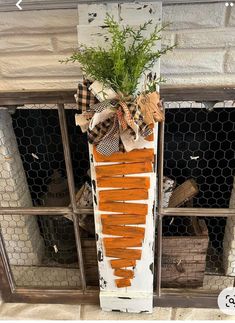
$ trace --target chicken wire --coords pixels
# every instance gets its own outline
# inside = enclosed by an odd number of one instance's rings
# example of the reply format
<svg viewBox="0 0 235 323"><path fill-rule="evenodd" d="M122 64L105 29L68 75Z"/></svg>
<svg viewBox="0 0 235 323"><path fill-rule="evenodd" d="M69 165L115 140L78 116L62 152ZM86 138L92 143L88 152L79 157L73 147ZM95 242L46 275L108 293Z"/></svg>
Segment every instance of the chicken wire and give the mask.
<svg viewBox="0 0 235 323"><path fill-rule="evenodd" d="M66 176L66 172L61 134L60 129L58 111L55 105L32 105L17 110L12 116L14 129L17 140L20 153L26 174L29 187L34 205L44 205L44 195L46 194L50 180L54 170L58 170L64 179ZM70 140L74 176L76 188L79 189L89 178L87 174L89 167L89 162L88 149L86 135L81 133L80 128L75 126L74 115L77 112L74 106L67 106L66 114L68 125L68 132Z"/></svg>
<svg viewBox="0 0 235 323"><path fill-rule="evenodd" d="M193 198L193 206L207 208L228 208L235 171L235 109L222 107L209 110L202 106L197 108L190 107L186 108L181 108L180 103L178 108L166 108L165 115L165 126L164 159L164 175L174 179L178 185L190 178L195 179L199 189L199 194Z"/></svg>
<svg viewBox="0 0 235 323"><path fill-rule="evenodd" d="M78 268L78 259L73 220L64 216L42 216L28 215L4 216L1 222L1 231L15 281L17 286L60 287L81 287L80 274ZM11 112L12 125L14 131L6 137L3 132L2 139L9 153L8 145L14 148L14 155L19 163L15 168L22 169L22 177L26 176L27 185L24 185L24 190L29 191L27 202L23 201L21 205L9 203L6 195L6 206L15 206L30 207L31 205L52 207L69 206L70 202L62 140L57 105L48 105L33 105L21 107ZM70 141L75 184L77 192L90 179L87 173L89 166L88 150L86 136L80 132L79 127L75 127L74 116L76 110L74 105L67 105L65 110L68 126L68 133ZM89 239L93 234L81 229L82 243L85 269L87 276L87 284L92 285L97 285L98 274L94 264L96 264L96 250L95 243ZM18 165L22 159L23 168ZM2 198L4 202L5 194Z"/></svg>
<svg viewBox="0 0 235 323"><path fill-rule="evenodd" d="M209 111L202 106L195 108L191 106L185 107L185 102L182 110L180 105L176 108L166 108L166 118L164 152L164 175L174 179L178 185L182 183L189 178L195 178L199 188L199 194L193 198L193 207L228 207L234 172L234 122L235 118L234 109L222 107ZM62 143L59 125L59 120L56 105L33 105L18 109L12 116L14 129L32 200L35 206L44 205L47 192L54 170L58 170L62 178L66 179L66 174ZM76 248L71 221L63 217L46 217L37 219L40 232L47 250L40 265L41 277L46 275L44 268L77 269L75 250ZM197 288L212 289L220 289L230 285L234 277L225 276L222 262L224 230L227 218L219 217L204 217L208 232L208 246L205 263L205 271L202 286ZM89 158L86 135L81 133L80 129L74 124L74 115L77 111L75 106L68 106L66 113L70 141L75 184L78 191L85 182L91 181L87 173L89 169ZM187 217L163 217L163 237L190 236ZM94 279L93 284L97 284L97 275L95 249L93 244L87 254L88 259L94 258L92 264L88 263L87 267ZM57 258L56 251L60 243L67 245L73 251L71 259L66 261ZM68 277L61 286L79 286L77 282L72 283ZM15 277L26 277L28 272L15 272ZM93 239L93 235L83 232L85 238ZM34 276L35 272L30 271L29 277ZM192 287L188 284L188 288Z"/></svg>
<svg viewBox="0 0 235 323"><path fill-rule="evenodd" d="M189 179L195 179L199 192L190 202L190 207L199 208L228 208L230 199L235 171L235 109L231 106L225 106L225 103L217 104L215 108L206 108L207 104L197 103L178 102L173 104L165 104L164 160L164 175L173 180L177 186ZM179 244L178 249L178 261L176 258L174 266L180 261L181 266L189 266L183 273L176 273L179 288L193 288L195 283L197 289L220 290L229 286L233 286L234 280L233 275L226 275L225 266L223 261L224 245L224 237L226 222L226 217L197 217L205 222L208 232L208 244L203 259L199 257L200 250L197 250L197 244L191 245L188 251L185 238L192 236L189 224L190 217L179 216L175 217L165 216L163 220L163 242L165 237L180 238L175 242ZM168 262L163 260L163 271L167 270ZM169 253L163 243L162 253ZM186 253L193 254L191 258L187 259ZM201 283L194 282L201 279ZM197 274L202 270L202 275ZM188 206L184 204L182 208Z"/></svg>

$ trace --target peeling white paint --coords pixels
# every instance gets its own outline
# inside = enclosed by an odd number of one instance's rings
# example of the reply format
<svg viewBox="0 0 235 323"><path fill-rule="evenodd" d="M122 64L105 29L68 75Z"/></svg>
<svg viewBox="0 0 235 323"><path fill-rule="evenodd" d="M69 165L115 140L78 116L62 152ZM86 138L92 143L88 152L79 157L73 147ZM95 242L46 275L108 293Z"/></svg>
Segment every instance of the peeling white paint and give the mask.
<svg viewBox="0 0 235 323"><path fill-rule="evenodd" d="M155 219L153 213L153 207L156 195L156 173L138 174L138 176L146 176L150 177L149 199L142 201L129 201L131 202L148 204L148 213L145 228L145 236L142 247L142 258L138 261L134 270L135 276L132 280L132 286L125 288L117 288L115 284L115 278L110 263L111 258L105 256L104 247L102 241L105 236L102 232L102 228L100 216L103 212L99 211L98 198L99 189L96 183L95 165L96 166L105 164L95 162L93 156L93 146L89 145L92 184L95 224L97 243L98 263L100 282L100 302L102 310L111 311L116 311L140 313L141 312L152 312L153 306L153 279L154 257L155 225ZM106 12L109 12L117 20L122 24L127 24L136 26L152 19L154 25L161 24L161 2L156 3L144 2L145 3L105 4L78 5L79 21L79 25L77 26L78 36L78 41L91 45L98 44L104 46L107 42L107 36L106 31L102 28L103 22ZM159 76L160 66L159 61L154 67L153 72ZM152 144L155 154L157 154L157 139ZM159 128L155 125L154 134L155 138L157 138ZM140 90L144 80L144 76L140 83ZM127 175L130 176L136 176L137 174ZM107 214L113 212L104 212ZM107 165L113 163L105 163Z"/></svg>

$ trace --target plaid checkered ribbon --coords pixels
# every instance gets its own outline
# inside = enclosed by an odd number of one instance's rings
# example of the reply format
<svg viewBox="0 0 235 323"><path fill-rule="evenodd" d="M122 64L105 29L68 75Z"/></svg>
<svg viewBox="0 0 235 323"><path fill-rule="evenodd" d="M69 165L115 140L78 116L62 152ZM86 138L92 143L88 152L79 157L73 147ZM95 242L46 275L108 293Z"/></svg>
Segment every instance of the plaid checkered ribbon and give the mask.
<svg viewBox="0 0 235 323"><path fill-rule="evenodd" d="M75 99L77 103L79 111L80 110L82 110L82 112L88 111L90 107L91 106L99 102L96 98L88 89L91 84L92 84L89 80L85 79L84 78L82 83L78 83L77 93L75 95Z"/></svg>
<svg viewBox="0 0 235 323"><path fill-rule="evenodd" d="M119 143L120 139L119 128L118 117L116 113L113 118L112 123L107 131L107 132L97 146L97 151L102 154L108 156L115 152L118 152L119 150Z"/></svg>
<svg viewBox="0 0 235 323"><path fill-rule="evenodd" d="M127 128L127 123L124 117L124 114L120 106L119 108L118 108L116 113L118 118L119 124L123 130L126 130Z"/></svg>
<svg viewBox="0 0 235 323"><path fill-rule="evenodd" d="M137 104L132 102L130 103L121 102L117 100L106 100L102 102L97 102L96 98L91 93L90 98L87 92L88 88L84 84L80 87L78 86L78 102L84 114L86 110L93 113L99 117L99 114L106 109L113 109L113 113L105 120L100 122L91 128L89 127L87 131L89 143L96 145L97 151L103 155L110 155L115 152L125 151L124 146L121 141L120 136L120 131L127 131L137 141L139 134L144 138L152 134L152 129L146 124L139 108Z"/></svg>

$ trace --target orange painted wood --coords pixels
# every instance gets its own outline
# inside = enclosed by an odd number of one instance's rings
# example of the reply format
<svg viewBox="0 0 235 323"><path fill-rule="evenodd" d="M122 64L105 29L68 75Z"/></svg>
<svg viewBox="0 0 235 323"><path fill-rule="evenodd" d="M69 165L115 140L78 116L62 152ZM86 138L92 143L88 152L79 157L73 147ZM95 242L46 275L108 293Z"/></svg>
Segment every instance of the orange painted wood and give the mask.
<svg viewBox="0 0 235 323"><path fill-rule="evenodd" d="M152 172L153 170L152 162L150 160L149 162L125 163L110 165L100 166L96 166L95 168L97 177L102 177L106 176L110 177L111 173L113 175L111 176L120 175L135 174Z"/></svg>
<svg viewBox="0 0 235 323"><path fill-rule="evenodd" d="M146 215L137 215L119 214L102 214L101 217L102 224L109 225L115 225L134 224L145 224L146 222Z"/></svg>
<svg viewBox="0 0 235 323"><path fill-rule="evenodd" d="M129 237L144 238L145 230L145 228L139 227L126 226L110 225L103 225L102 228L102 233L105 234L117 236Z"/></svg>
<svg viewBox="0 0 235 323"><path fill-rule="evenodd" d="M136 238L134 237L130 238L126 238L120 237L122 238L103 238L103 240L105 248L118 248L135 247L141 247L142 245L142 241L144 241L140 238Z"/></svg>
<svg viewBox="0 0 235 323"><path fill-rule="evenodd" d="M148 206L147 204L133 203L112 202L107 202L109 203L103 202L105 203L99 203L99 210L102 211L117 212L115 213L121 212L119 213L131 214L146 215L148 211Z"/></svg>
<svg viewBox="0 0 235 323"><path fill-rule="evenodd" d="M149 141L153 141L154 139L154 133L145 138L145 140ZM151 124L148 126L152 129L155 127L153 126L155 125Z"/></svg>
<svg viewBox="0 0 235 323"><path fill-rule="evenodd" d="M154 134L153 134L149 135L149 136L144 139L148 141L153 141L154 139Z"/></svg>
<svg viewBox="0 0 235 323"><path fill-rule="evenodd" d="M100 188L104 187L106 188L110 187L111 188L124 188L122 189L129 188L138 188L149 189L150 185L150 178L148 177L130 177L124 176L126 177L101 177L97 179L97 186Z"/></svg>
<svg viewBox="0 0 235 323"><path fill-rule="evenodd" d="M120 279L116 279L115 281L116 285L118 288L127 287L131 286L131 282L130 279L124 278Z"/></svg>
<svg viewBox="0 0 235 323"><path fill-rule="evenodd" d="M117 189L115 190L104 190L99 192L99 200L100 202L117 201L139 200L144 200L148 199L148 190L142 189Z"/></svg>
<svg viewBox="0 0 235 323"><path fill-rule="evenodd" d="M96 148L94 146L93 154L96 162L132 162L133 160L137 162L146 161L154 161L154 149L148 148L150 149L138 149L127 152L121 153L123 152L114 153L110 156L105 156L97 152Z"/></svg>
<svg viewBox="0 0 235 323"><path fill-rule="evenodd" d="M132 259L114 259L110 261L111 265L111 266L113 269L129 267L135 267L136 265L136 260Z"/></svg>
<svg viewBox="0 0 235 323"><path fill-rule="evenodd" d="M127 249L121 248L117 249L116 248L112 249L106 249L105 255L108 257L120 258L120 257L128 259L132 259L139 260L141 259L141 254L142 250L140 249Z"/></svg>
<svg viewBox="0 0 235 323"><path fill-rule="evenodd" d="M115 269L114 274L115 276L119 276L120 277L132 279L134 276L134 271L125 269Z"/></svg>

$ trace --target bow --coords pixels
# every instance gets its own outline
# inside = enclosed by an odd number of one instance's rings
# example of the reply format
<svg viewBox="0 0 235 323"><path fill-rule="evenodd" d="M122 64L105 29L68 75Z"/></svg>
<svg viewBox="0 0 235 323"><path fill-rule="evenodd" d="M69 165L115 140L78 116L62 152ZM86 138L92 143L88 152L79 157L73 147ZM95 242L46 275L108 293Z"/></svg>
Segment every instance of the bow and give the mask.
<svg viewBox="0 0 235 323"><path fill-rule="evenodd" d="M82 109L82 114L75 115L76 125L80 125L83 132L87 131L89 143L96 145L96 148L98 152L104 155L110 155L115 152L121 152L133 150L133 146L138 145L139 140L143 146L145 140L143 139L152 134L152 129L150 125L155 121L160 120L160 114L162 113L154 101L155 96L151 95L142 95L142 94L133 101L125 101L122 97L118 96L115 98L105 100L101 102L95 103L95 97L88 89L88 87L82 87L82 92L78 90L77 97L81 99L79 103L81 106L82 96L86 98L85 104ZM87 98L91 98L89 105ZM148 142L146 140L146 147L148 146Z"/></svg>

